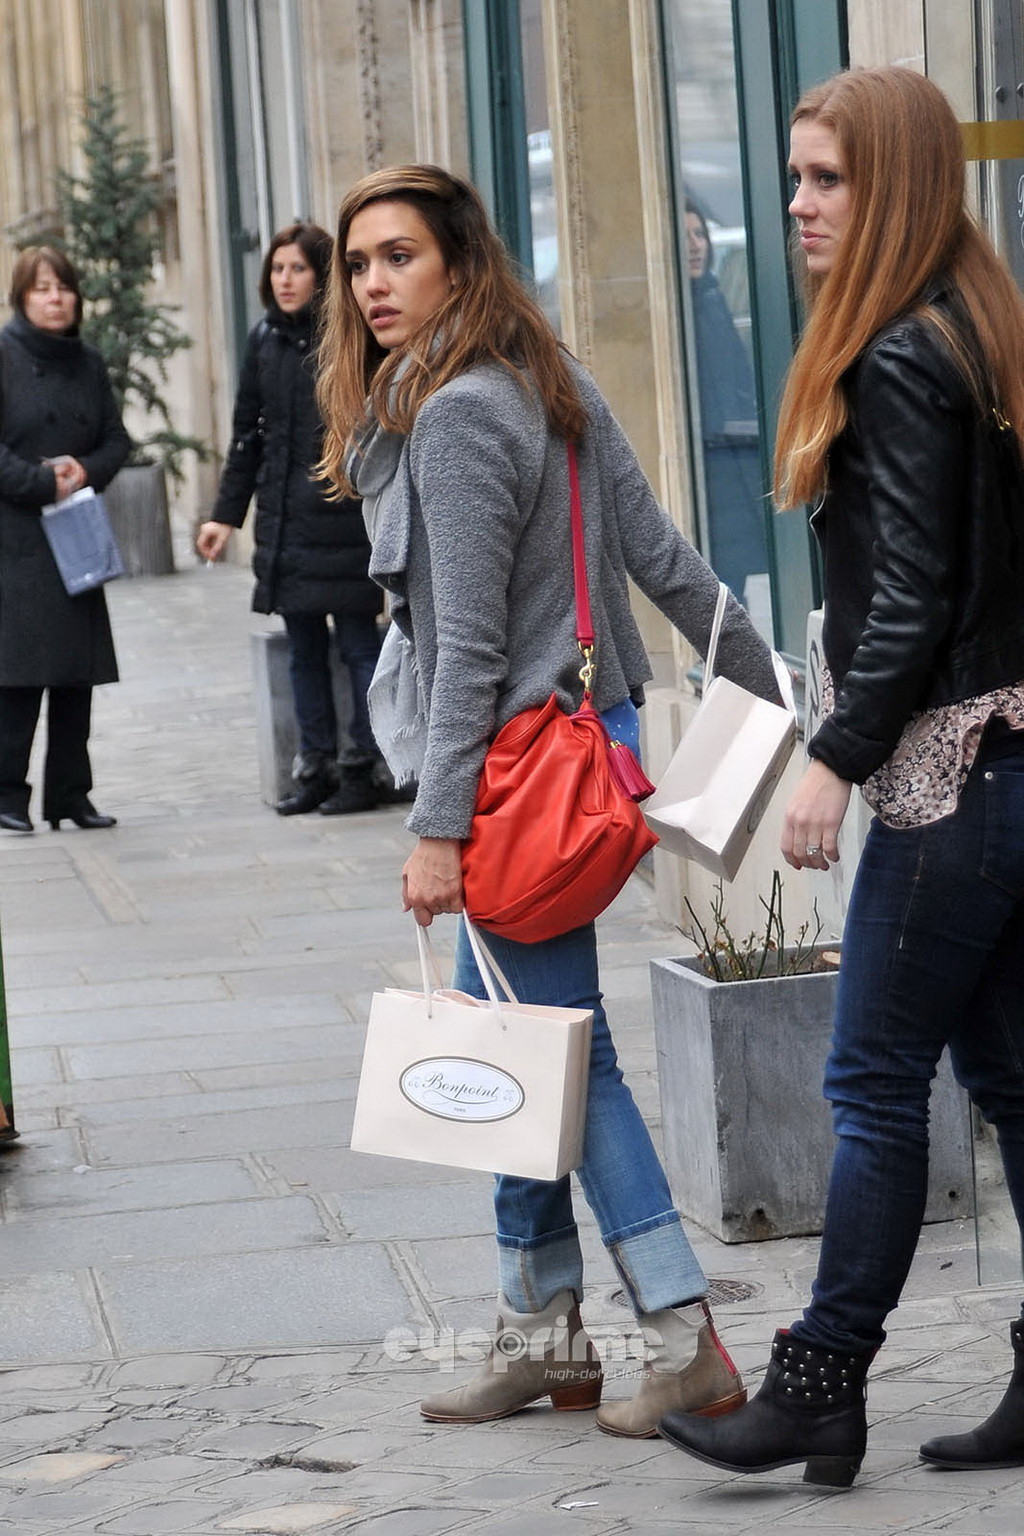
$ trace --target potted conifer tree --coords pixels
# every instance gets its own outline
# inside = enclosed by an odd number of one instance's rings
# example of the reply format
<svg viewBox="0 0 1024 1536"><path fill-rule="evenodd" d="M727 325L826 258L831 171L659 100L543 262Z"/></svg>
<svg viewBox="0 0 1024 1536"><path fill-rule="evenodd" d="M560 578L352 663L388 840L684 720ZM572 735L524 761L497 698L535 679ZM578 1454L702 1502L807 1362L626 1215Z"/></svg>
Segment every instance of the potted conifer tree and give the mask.
<svg viewBox="0 0 1024 1536"><path fill-rule="evenodd" d="M166 479L182 479L182 457L190 451L205 459L209 452L201 440L176 432L165 396L169 359L192 342L176 322L173 307L152 300L151 294L160 247L158 216L161 198L145 142L130 136L122 120L116 93L106 85L87 99L82 116L84 174L58 173L58 200L63 228L62 243L80 275L86 311L81 334L103 354L119 405L152 427L137 441L132 456L105 494L128 574L163 574L173 570Z"/></svg>

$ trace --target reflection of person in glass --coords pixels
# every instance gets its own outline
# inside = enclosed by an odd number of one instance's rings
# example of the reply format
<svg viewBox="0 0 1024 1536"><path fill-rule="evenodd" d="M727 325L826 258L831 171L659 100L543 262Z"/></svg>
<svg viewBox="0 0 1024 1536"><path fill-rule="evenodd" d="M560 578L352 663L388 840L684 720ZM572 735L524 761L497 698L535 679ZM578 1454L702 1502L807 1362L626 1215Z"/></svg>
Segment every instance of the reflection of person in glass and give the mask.
<svg viewBox="0 0 1024 1536"><path fill-rule="evenodd" d="M743 600L747 575L767 570L755 389L750 360L710 262L711 242L705 217L689 199L685 207L688 268L691 286L709 535L708 559L721 579Z"/></svg>

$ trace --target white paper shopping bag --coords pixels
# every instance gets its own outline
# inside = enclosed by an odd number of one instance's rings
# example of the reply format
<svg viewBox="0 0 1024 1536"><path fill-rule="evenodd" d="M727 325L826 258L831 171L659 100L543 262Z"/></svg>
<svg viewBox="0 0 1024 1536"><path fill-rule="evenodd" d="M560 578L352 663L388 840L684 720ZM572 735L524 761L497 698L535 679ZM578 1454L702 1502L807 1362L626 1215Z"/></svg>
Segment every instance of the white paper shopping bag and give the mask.
<svg viewBox="0 0 1024 1536"><path fill-rule="evenodd" d="M702 701L652 797L644 805L645 818L658 836L662 847L694 861L730 882L735 876L793 750L796 737L795 709L788 669L776 653L773 657L780 690L789 707L770 704L725 678L712 675L728 591L723 584L720 590L705 668L705 687Z"/></svg>
<svg viewBox="0 0 1024 1536"><path fill-rule="evenodd" d="M418 927L423 991L388 990L373 996L351 1139L353 1150L546 1180L558 1179L579 1165L582 1157L592 1017L590 1011L519 1003L474 929L466 924L489 999L485 1002L432 985L429 967L432 958L424 929ZM499 986L509 1000L499 998Z"/></svg>

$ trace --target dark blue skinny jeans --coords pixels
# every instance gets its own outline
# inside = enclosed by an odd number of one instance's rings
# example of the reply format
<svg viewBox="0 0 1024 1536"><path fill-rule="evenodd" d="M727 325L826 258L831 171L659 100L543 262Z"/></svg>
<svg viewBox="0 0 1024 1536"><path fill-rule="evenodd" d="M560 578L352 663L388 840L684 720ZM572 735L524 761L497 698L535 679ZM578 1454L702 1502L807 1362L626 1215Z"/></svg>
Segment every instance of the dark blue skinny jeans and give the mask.
<svg viewBox="0 0 1024 1536"><path fill-rule="evenodd" d="M929 1092L941 1052L948 1044L955 1075L995 1129L1017 1222L1024 1227L1024 732L1010 733L1002 723L988 731L953 814L926 827L897 831L874 819L857 873L843 940L833 1044L824 1079L838 1141L831 1177L818 1270L810 1304L791 1332L815 1346L850 1351L874 1350L885 1338L884 1321L899 1299L915 1252L926 1202Z"/></svg>
<svg viewBox="0 0 1024 1536"><path fill-rule="evenodd" d="M302 754L317 752L331 758L337 756L339 735L330 670L328 621L324 614L283 614L290 642L290 677L299 736L299 747ZM338 655L349 671L352 701L351 717L346 726L353 744L355 761L372 759L378 755L370 724L366 696L375 669L381 643L375 615L341 612L331 615Z"/></svg>

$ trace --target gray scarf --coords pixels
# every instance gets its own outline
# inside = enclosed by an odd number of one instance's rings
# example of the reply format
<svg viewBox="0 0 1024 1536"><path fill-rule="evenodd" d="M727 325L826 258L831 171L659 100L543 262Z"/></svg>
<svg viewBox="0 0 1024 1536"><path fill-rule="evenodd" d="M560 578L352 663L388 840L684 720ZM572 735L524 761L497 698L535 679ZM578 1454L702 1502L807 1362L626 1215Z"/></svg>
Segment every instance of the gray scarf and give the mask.
<svg viewBox="0 0 1024 1536"><path fill-rule="evenodd" d="M386 431L373 419L350 452L345 468L362 501L364 519L372 549L370 573L390 594L391 622L367 696L373 734L398 788L419 778L425 752L427 725L426 705L413 644L405 581L410 536L411 498L406 437Z"/></svg>

